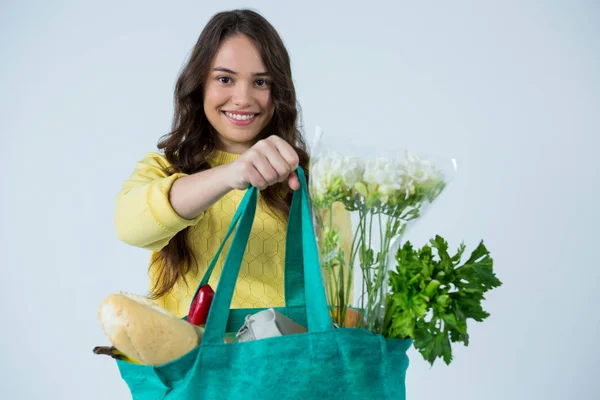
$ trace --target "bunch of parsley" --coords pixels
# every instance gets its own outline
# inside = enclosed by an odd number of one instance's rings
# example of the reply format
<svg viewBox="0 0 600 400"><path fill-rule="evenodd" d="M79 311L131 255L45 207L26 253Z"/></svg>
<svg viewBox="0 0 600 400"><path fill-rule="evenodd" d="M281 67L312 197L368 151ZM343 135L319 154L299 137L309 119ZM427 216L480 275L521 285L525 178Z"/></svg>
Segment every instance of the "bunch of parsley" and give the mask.
<svg viewBox="0 0 600 400"><path fill-rule="evenodd" d="M391 290L388 295L384 321L383 336L390 338L412 338L415 347L432 366L436 358L442 358L446 364L450 364L452 357L451 342L462 342L468 347L467 318L480 322L487 318L490 314L483 310L481 303L486 292L503 284L493 273L493 261L482 241L467 260L460 266L465 247L462 243L454 256L448 255L448 243L438 235L420 250L415 250L408 241L396 253L397 271L390 271L390 280ZM437 250L437 257L434 256L433 248Z"/></svg>

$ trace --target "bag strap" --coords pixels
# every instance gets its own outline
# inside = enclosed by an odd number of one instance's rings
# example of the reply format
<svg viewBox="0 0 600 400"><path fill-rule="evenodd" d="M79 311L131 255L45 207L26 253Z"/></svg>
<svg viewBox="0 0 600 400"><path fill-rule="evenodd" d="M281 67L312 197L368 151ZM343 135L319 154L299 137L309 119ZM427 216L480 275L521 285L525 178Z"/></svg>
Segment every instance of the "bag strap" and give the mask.
<svg viewBox="0 0 600 400"><path fill-rule="evenodd" d="M286 246L284 270L284 285L285 307L300 307L305 305L304 278L302 248L302 225L300 219L301 195L296 191L293 196L287 227L286 238ZM250 199L247 192L235 213L226 234L209 265L192 298L189 308L192 304L200 288L208 283L225 245L238 223L242 214Z"/></svg>
<svg viewBox="0 0 600 400"><path fill-rule="evenodd" d="M231 235L239 220L245 207L245 202L246 204L248 200L245 196L241 202L232 219L232 221L224 238L216 252L215 256L214 256L196 290L188 308L189 310L192 305L201 287L208 283L214 269L214 268L225 245Z"/></svg>
<svg viewBox="0 0 600 400"><path fill-rule="evenodd" d="M290 245L289 250L300 250L302 263L296 266L303 268L304 296L307 312L308 331L313 332L320 332L332 329L319 262L316 241L309 202L307 185L303 170L299 166L297 173L302 187L294 193L295 207L290 212L288 227L300 227L300 237L294 242L302 244L294 246ZM231 303L242 260L245 252L256 210L258 194L256 187L250 187L240 205L241 215L228 253L223 268L217 289L211 307L201 345L222 344L224 337ZM285 280L293 281L294 277L286 272ZM288 243L294 239L287 237ZM295 278L300 278L301 274L296 274ZM300 257L292 257L299 260Z"/></svg>
<svg viewBox="0 0 600 400"><path fill-rule="evenodd" d="M302 200L301 204L302 238L305 293L307 312L307 318L310 332L323 332L334 329L331 318L330 312L325 293L325 288L322 275L316 238L312 215L308 189L303 169L299 167L297 173L301 186L301 190Z"/></svg>

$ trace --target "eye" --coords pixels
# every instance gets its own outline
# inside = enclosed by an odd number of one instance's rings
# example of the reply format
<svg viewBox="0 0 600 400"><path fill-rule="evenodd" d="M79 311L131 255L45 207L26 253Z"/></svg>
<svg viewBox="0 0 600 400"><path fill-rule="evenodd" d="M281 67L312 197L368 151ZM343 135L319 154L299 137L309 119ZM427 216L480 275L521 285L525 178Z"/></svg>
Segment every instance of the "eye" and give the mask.
<svg viewBox="0 0 600 400"><path fill-rule="evenodd" d="M231 82L231 78L230 77L222 76L217 78L218 81L224 84L227 84Z"/></svg>
<svg viewBox="0 0 600 400"><path fill-rule="evenodd" d="M264 79L259 79L257 80L256 81L256 85L260 87L265 87L269 86L270 82L268 80Z"/></svg>

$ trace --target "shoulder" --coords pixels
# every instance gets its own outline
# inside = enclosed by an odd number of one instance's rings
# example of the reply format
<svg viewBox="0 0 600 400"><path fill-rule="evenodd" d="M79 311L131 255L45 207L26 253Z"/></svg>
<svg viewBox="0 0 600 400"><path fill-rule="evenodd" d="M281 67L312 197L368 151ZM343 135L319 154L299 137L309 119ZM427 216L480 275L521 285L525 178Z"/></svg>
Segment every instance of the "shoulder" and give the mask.
<svg viewBox="0 0 600 400"><path fill-rule="evenodd" d="M157 152L146 152L148 153L144 154L141 161L148 162L146 163L151 163L162 166L162 167L169 168L171 165L164 154Z"/></svg>
<svg viewBox="0 0 600 400"><path fill-rule="evenodd" d="M138 174L144 175L148 175L160 177L164 177L169 176L173 174L171 170L171 163L167 159L164 154L157 152L148 152L143 155L143 157L136 162L135 171Z"/></svg>

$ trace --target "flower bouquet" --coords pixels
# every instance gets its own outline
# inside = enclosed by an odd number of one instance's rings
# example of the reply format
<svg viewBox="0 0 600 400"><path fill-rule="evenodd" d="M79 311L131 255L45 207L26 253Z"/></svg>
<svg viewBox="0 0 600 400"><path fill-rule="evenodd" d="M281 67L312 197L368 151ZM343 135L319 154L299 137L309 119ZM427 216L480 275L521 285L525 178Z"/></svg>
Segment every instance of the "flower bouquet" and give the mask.
<svg viewBox="0 0 600 400"><path fill-rule="evenodd" d="M389 286L389 268L396 263L396 253L403 235L411 224L421 217L447 186L456 171L453 159L444 159L403 151L390 151L389 148L369 151L362 147L342 153L338 149L320 144L313 150L309 184L324 283L333 323L339 328L363 328L378 334L383 333Z"/></svg>

